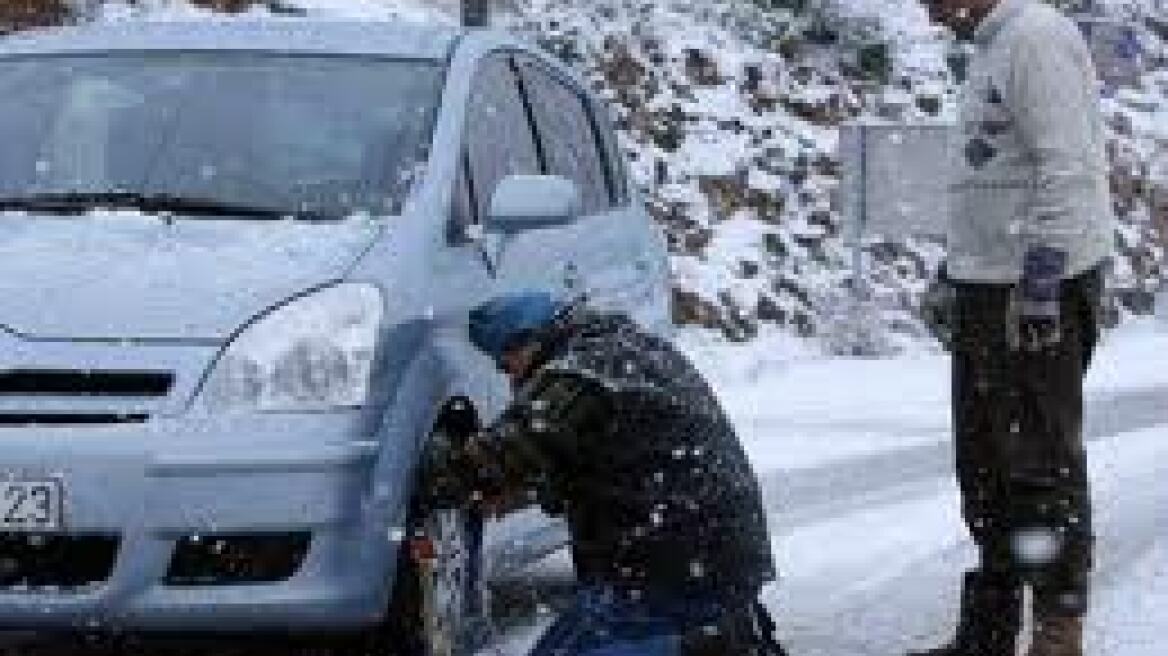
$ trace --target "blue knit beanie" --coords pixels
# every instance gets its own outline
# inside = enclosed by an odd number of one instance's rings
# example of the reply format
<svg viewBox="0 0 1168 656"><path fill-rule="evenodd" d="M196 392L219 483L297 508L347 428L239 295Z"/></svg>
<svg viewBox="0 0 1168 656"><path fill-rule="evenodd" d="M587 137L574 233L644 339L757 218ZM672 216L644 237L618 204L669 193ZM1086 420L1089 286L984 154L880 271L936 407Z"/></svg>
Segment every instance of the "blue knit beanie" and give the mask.
<svg viewBox="0 0 1168 656"><path fill-rule="evenodd" d="M553 322L565 306L549 294L542 292L523 292L496 298L474 309L470 314L469 334L471 342L479 349L491 357L497 362L501 362L503 354L509 349L516 346Z"/></svg>

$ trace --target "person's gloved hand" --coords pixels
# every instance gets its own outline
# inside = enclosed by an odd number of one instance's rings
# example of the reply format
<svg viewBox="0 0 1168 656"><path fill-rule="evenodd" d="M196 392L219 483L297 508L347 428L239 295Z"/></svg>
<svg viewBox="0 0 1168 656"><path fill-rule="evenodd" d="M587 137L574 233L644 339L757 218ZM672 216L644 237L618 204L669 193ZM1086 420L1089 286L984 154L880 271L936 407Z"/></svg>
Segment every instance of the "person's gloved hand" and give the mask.
<svg viewBox="0 0 1168 656"><path fill-rule="evenodd" d="M458 481L459 499L464 503L477 507L489 516L500 517L512 511L533 505L528 501L516 497L520 492L508 484L497 439L490 431L483 431L469 437L460 446L451 460L452 477Z"/></svg>
<svg viewBox="0 0 1168 656"><path fill-rule="evenodd" d="M956 316L956 291L947 273L947 267L943 263L921 299L921 316L934 338L938 340L946 350L952 350Z"/></svg>
<svg viewBox="0 0 1168 656"><path fill-rule="evenodd" d="M1026 253L1023 265L1023 277L1017 289L1015 304L1016 310L1015 328L1012 332L1012 346L1017 350L1039 352L1056 346L1062 341L1061 286L1067 271L1068 256L1065 250L1047 247L1034 247Z"/></svg>
<svg viewBox="0 0 1168 656"><path fill-rule="evenodd" d="M482 500L482 490L490 485L494 467L490 455L477 435L453 438L443 433L437 433L432 438L421 465L426 488L423 492L427 506L438 508L463 508L474 505Z"/></svg>

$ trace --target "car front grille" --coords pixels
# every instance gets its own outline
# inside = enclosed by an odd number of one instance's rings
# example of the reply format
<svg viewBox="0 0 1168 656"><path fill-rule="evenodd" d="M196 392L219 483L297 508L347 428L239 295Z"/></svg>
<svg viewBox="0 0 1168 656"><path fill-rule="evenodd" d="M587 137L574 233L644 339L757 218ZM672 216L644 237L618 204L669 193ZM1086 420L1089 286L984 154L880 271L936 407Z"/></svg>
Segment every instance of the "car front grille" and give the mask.
<svg viewBox="0 0 1168 656"><path fill-rule="evenodd" d="M0 427L20 427L61 426L142 423L147 420L148 415L139 413L124 414L102 413L72 414L30 413L6 413L0 412Z"/></svg>
<svg viewBox="0 0 1168 656"><path fill-rule="evenodd" d="M66 592L101 584L110 579L118 551L119 539L111 536L71 536L13 533L0 533L0 591L41 591L50 590Z"/></svg>
<svg viewBox="0 0 1168 656"><path fill-rule="evenodd" d="M175 384L175 374L165 371L38 369L14 369L0 372L0 428L50 426L142 423L167 399Z"/></svg>
<svg viewBox="0 0 1168 656"><path fill-rule="evenodd" d="M165 396L170 392L174 382L173 374L164 372L64 370L13 370L0 373L0 396L66 396L155 398Z"/></svg>

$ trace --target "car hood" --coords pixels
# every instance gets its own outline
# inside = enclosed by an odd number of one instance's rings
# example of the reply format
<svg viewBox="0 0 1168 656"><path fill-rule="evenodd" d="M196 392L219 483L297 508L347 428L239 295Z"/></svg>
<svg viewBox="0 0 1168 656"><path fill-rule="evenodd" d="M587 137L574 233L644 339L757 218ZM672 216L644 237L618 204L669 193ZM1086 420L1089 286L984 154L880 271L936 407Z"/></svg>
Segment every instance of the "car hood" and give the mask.
<svg viewBox="0 0 1168 656"><path fill-rule="evenodd" d="M304 290L340 278L379 234L377 223L355 220L333 223L184 219L167 222L158 218L114 213L80 217L40 217L29 215L0 215L0 327L27 337L106 339L214 339L227 337L258 313Z"/></svg>

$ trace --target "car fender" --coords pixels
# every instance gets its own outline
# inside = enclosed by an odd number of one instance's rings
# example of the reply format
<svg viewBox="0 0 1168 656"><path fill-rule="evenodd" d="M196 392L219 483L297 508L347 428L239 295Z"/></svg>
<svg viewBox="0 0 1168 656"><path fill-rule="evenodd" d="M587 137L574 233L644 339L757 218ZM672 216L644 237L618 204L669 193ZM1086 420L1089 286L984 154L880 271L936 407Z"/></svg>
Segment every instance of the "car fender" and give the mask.
<svg viewBox="0 0 1168 656"><path fill-rule="evenodd" d="M452 399L466 399L480 418L483 408L500 407L506 401L495 398L500 392L491 389L492 381L480 362L471 365L477 352L464 339L461 346L455 337L439 333L431 336L406 365L384 410L376 435L380 448L370 475L369 491L363 508L362 539L363 557L367 572L380 574L385 586L383 593L387 600L393 579L401 540L405 538L409 511L420 458L444 410Z"/></svg>

